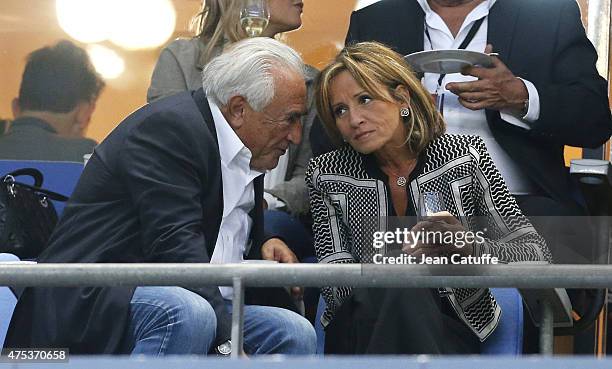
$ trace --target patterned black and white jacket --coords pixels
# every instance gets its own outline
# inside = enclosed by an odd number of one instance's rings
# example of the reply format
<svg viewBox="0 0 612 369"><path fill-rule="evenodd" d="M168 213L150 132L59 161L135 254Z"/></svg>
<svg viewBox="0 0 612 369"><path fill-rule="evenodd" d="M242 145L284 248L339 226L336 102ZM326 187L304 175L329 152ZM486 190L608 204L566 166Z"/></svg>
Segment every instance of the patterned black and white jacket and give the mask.
<svg viewBox="0 0 612 369"><path fill-rule="evenodd" d="M420 156L409 182L409 202L415 203L419 193L434 191L441 193L447 210L456 217L460 218L466 228L473 229L470 219L479 219L479 228L485 231L485 242L478 245L475 249L476 256L487 254L497 257L501 263L529 261L553 261L544 240L522 214L489 155L482 139L476 136L446 134L430 143ZM309 190L316 252L320 263L372 263L372 256L380 251L373 248L372 229L385 229L386 217L392 215L390 194L383 177L372 171L373 156L360 154L348 146L312 159L306 172L306 180ZM495 330L502 311L488 289L458 288L449 290L448 298L459 318L483 341ZM351 293L351 289L346 287L325 287L322 292L328 306L320 321L325 326L331 321L335 312Z"/></svg>

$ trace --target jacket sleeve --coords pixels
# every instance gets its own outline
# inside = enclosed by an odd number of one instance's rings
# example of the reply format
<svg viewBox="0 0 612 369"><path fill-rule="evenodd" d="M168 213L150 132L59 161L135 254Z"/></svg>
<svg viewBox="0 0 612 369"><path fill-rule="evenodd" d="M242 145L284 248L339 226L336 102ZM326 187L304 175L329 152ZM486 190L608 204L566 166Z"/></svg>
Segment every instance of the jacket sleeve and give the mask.
<svg viewBox="0 0 612 369"><path fill-rule="evenodd" d="M359 25L358 12L352 11L350 19L349 26L345 40L345 45L347 45L363 41L360 37L359 32Z"/></svg>
<svg viewBox="0 0 612 369"><path fill-rule="evenodd" d="M539 119L531 124L534 132L546 139L562 144L581 147L597 147L609 139L612 132L612 125L608 100L606 80L600 76L596 68L597 52L586 36L581 20L579 7L575 1L563 1L557 26L557 38L554 42L551 70L551 84L534 83L538 91L541 109Z"/></svg>
<svg viewBox="0 0 612 369"><path fill-rule="evenodd" d="M319 263L339 264L356 262L350 252L349 237L349 229L342 219L341 210L335 207L330 198L320 187L319 178L319 169L315 160L319 159L312 159L306 172L306 180L310 198L310 203L313 220L315 251ZM328 324L333 314L351 293L352 289L348 287L322 287L322 293L327 305L327 311L322 317L322 322L324 326Z"/></svg>
<svg viewBox="0 0 612 369"><path fill-rule="evenodd" d="M475 244L475 257L486 253L498 257L500 262L505 263L528 261L537 261L552 262L552 257L544 239L537 232L526 217L522 214L514 198L510 193L501 175L487 151L484 142L475 136L475 143L471 149L476 162L473 175L473 198L476 210L476 220L479 224L479 228L485 230L484 242Z"/></svg>
<svg viewBox="0 0 612 369"><path fill-rule="evenodd" d="M210 263L206 245L211 240L206 240L202 224L208 220L203 219L202 196L207 187L207 181L213 180L208 174L211 161L211 147L215 147L214 140L203 133L206 129L202 123L201 132L188 130L187 125L172 123L185 118L172 113L160 113L144 121L128 135L121 152L122 166L120 173L129 193L140 223L142 252L148 262L181 263ZM209 302L215 311L217 318L217 344L230 339L230 318L219 290L217 286L204 286L197 288L189 288ZM210 141L207 145L197 141Z"/></svg>

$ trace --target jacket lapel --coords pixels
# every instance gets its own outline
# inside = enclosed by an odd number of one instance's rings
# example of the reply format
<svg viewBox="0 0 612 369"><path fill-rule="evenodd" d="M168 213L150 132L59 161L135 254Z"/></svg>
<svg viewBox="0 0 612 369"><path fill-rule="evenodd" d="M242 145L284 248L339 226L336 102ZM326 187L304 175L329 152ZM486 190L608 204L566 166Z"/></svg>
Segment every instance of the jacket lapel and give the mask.
<svg viewBox="0 0 612 369"><path fill-rule="evenodd" d="M501 60L508 66L512 50L512 43L514 35L516 35L515 31L521 7L521 3L516 1L498 0L490 10L488 18L488 30L487 35L488 43L493 45L493 51L499 53Z"/></svg>
<svg viewBox="0 0 612 369"><path fill-rule="evenodd" d="M264 175L259 175L254 181L254 191L255 203L253 211L253 222L254 220L253 227L252 237L253 244L256 248L260 249L263 239L263 201L264 179Z"/></svg>
<svg viewBox="0 0 612 369"><path fill-rule="evenodd" d="M264 175L260 175L254 179L254 197L255 201L254 208L249 212L249 216L253 219L253 224L250 235L250 249L245 250L245 257L248 259L253 259L257 260L262 259L261 252L261 248L264 237L264 218L263 201L264 179Z"/></svg>
<svg viewBox="0 0 612 369"><path fill-rule="evenodd" d="M201 113L205 123L209 129L211 133L212 133L218 148L218 144L219 145L213 118L212 113L208 104L207 100L206 95L202 89L193 92L193 98L198 108Z"/></svg>
<svg viewBox="0 0 612 369"><path fill-rule="evenodd" d="M204 92L202 88L192 93L192 97L198 108L202 116L204 121L212 135L216 143L217 154L220 158L218 137L217 136L213 117ZM219 178L217 182L219 203L217 207L221 210L215 212L215 235L218 236L223 213L223 196L222 173L219 161ZM214 242L210 248L210 256L211 258L216 242L216 238Z"/></svg>
<svg viewBox="0 0 612 369"><path fill-rule="evenodd" d="M513 37L516 35L515 30L517 23L521 5L518 1L497 0L490 10L488 18L487 43L493 44L493 51L498 53L501 61L509 67L512 63L510 61ZM486 110L487 121L495 139L508 153L507 141L500 137L499 127L494 122L500 118L499 112L492 110Z"/></svg>
<svg viewBox="0 0 612 369"><path fill-rule="evenodd" d="M424 50L424 12L416 0L410 0L409 5L411 6L401 3L407 0L402 0L396 3L399 5L396 7L397 15L401 21L395 24L397 25L397 32L395 32L395 40L390 44L398 46L396 51L404 55Z"/></svg>

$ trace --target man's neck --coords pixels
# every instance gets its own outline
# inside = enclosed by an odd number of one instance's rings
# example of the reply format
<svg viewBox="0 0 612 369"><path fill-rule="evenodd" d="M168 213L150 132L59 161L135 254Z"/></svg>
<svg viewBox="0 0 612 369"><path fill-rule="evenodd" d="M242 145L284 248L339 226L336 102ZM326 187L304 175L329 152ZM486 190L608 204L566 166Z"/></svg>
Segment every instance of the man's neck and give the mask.
<svg viewBox="0 0 612 369"><path fill-rule="evenodd" d="M432 8L437 7L463 7L471 5L471 3L475 3L477 4L472 6L474 7L479 3L483 1L484 0L428 0L429 3Z"/></svg>
<svg viewBox="0 0 612 369"><path fill-rule="evenodd" d="M36 118L44 121L50 125L56 130L59 135L65 136L69 136L72 134L70 129L72 125L69 122L68 113L57 113L42 111L23 111L19 116L14 118Z"/></svg>
<svg viewBox="0 0 612 369"><path fill-rule="evenodd" d="M442 18L450 30L452 34L456 37L467 15L481 3L486 0L427 0L430 8Z"/></svg>

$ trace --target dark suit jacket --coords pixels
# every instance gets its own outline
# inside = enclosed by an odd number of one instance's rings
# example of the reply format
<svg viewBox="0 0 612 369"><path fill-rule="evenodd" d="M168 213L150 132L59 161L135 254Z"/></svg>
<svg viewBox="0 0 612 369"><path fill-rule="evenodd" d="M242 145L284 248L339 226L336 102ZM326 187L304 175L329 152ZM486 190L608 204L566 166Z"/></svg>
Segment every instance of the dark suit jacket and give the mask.
<svg viewBox="0 0 612 369"><path fill-rule="evenodd" d="M582 147L596 147L604 143L612 133L612 124L608 102L606 81L598 75L595 65L597 55L595 49L587 38L580 19L580 12L575 0L498 0L490 10L488 21L488 41L499 54L501 59L515 75L532 82L538 90L541 108L539 119L531 124L532 129L528 131L503 122L498 111L486 111L487 121L496 140L524 170L546 195L567 205L574 204L576 197L565 168L563 156L563 145ZM370 41L374 40L387 44L403 55L423 50L424 36L424 12L416 0L385 0L352 13L346 42Z"/></svg>
<svg viewBox="0 0 612 369"><path fill-rule="evenodd" d="M145 106L128 117L97 147L82 176L45 251L39 258L41 263L70 262L99 263L161 262L187 263L208 263L214 249L221 221L223 205L220 157L213 119L203 92L181 93ZM25 290L16 308L5 343L6 347L69 347L72 353L117 353L122 339L134 287L116 288L30 288ZM218 288L213 285L191 289L211 303L217 317L217 344L230 338L230 319ZM262 177L258 177L255 184L256 197L251 258L260 258L260 245L263 238L262 213Z"/></svg>
<svg viewBox="0 0 612 369"><path fill-rule="evenodd" d="M27 117L21 117L12 122L8 131L4 136L0 135L0 159L19 160L32 160L65 161L83 162L83 155L92 153L96 143L95 141L87 138L70 138L59 136L54 128L46 122L37 118Z"/></svg>

